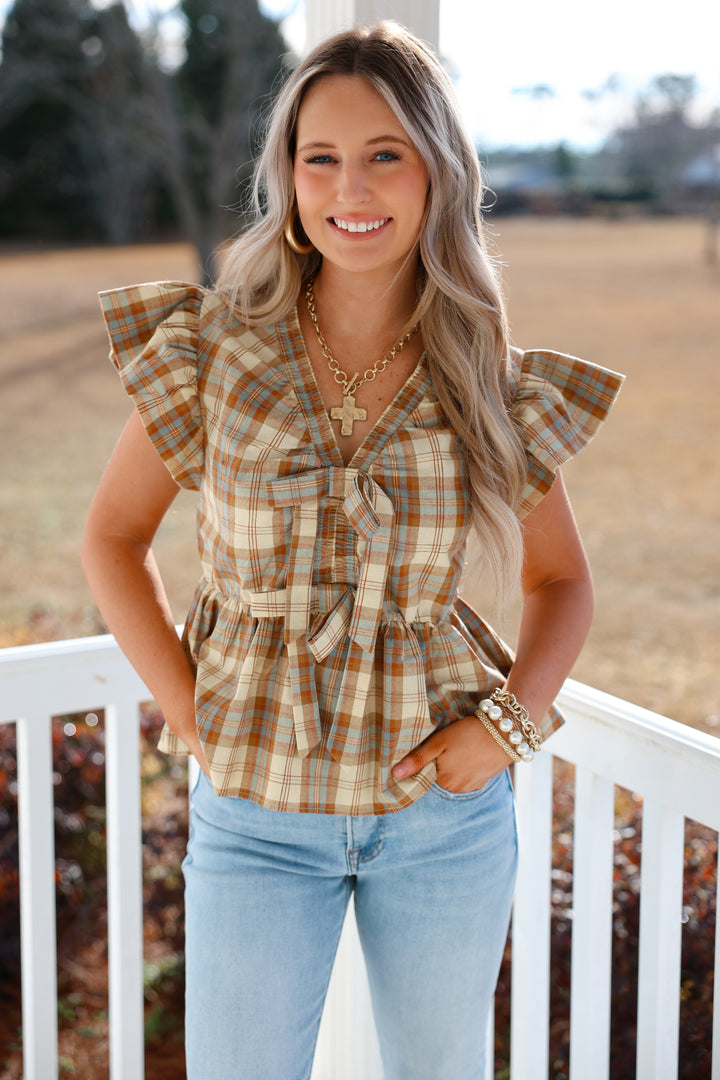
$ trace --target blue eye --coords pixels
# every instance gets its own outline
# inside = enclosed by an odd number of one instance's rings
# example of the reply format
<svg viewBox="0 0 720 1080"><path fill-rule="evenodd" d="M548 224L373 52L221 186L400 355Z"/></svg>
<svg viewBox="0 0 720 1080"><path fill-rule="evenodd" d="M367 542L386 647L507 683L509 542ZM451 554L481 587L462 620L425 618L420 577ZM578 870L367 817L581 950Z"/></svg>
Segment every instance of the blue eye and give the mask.
<svg viewBox="0 0 720 1080"><path fill-rule="evenodd" d="M332 161L331 156L326 154L318 154L304 159L306 164L325 164Z"/></svg>
<svg viewBox="0 0 720 1080"><path fill-rule="evenodd" d="M387 150L385 151L380 151L376 156L376 160L384 162L394 161L401 160L398 154L392 151Z"/></svg>

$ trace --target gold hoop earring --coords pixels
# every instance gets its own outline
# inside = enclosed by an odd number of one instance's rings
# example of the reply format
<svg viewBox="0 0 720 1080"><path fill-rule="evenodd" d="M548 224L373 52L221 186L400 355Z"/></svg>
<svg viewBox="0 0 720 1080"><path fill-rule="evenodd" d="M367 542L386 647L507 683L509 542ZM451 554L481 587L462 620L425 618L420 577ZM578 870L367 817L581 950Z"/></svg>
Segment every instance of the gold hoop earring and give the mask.
<svg viewBox="0 0 720 1080"><path fill-rule="evenodd" d="M284 229L284 236L288 245L293 252L299 255L303 255L308 254L314 250L314 246L311 242L304 246L298 242L294 232L295 221L299 216L297 209L294 209Z"/></svg>

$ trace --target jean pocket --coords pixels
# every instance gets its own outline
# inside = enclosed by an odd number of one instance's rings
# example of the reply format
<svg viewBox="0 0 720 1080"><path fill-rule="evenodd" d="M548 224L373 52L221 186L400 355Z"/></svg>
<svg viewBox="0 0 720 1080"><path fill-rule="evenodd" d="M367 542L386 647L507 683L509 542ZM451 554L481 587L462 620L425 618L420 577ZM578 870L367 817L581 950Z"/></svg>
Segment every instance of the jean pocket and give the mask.
<svg viewBox="0 0 720 1080"><path fill-rule="evenodd" d="M498 783L506 774L507 770L502 770L501 772L492 777L480 788L462 792L455 792L443 787L436 780L432 785L430 790L440 797L452 801L465 801L475 799L486 794L495 787Z"/></svg>

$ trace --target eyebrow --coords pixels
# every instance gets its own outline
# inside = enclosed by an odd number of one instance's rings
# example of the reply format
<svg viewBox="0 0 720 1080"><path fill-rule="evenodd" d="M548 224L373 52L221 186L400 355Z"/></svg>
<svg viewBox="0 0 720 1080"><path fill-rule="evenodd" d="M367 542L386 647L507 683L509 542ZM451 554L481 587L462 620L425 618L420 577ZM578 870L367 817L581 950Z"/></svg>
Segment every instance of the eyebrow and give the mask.
<svg viewBox="0 0 720 1080"><path fill-rule="evenodd" d="M408 140L399 136L389 134L375 137L369 140L365 145L370 146L383 143L392 142L407 146L411 145ZM320 140L305 143L298 148L298 152L321 148L326 149L336 149L335 144L328 141Z"/></svg>

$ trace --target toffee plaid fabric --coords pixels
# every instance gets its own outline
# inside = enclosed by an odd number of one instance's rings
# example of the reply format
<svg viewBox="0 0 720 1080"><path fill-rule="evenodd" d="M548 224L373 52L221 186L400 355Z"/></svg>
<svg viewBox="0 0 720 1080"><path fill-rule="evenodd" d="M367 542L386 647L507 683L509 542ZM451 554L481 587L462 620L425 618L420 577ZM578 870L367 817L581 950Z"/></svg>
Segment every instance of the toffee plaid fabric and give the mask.
<svg viewBox="0 0 720 1080"><path fill-rule="evenodd" d="M185 627L185 643L197 670L197 719L218 794L246 797L277 810L372 815L400 809L416 799L433 783L434 768L400 782L391 777L391 766L438 727L475 710L479 699L503 682L513 656L488 625L457 596L469 526L464 462L435 396L426 364L422 360L347 467L343 463L306 354L296 313L274 327L249 329L236 320L220 297L190 284L144 284L100 294L113 360L155 446L179 485L199 491L198 540L203 572ZM513 414L526 439L530 475L520 514L528 512L550 487L555 469L587 444L605 418L620 387L622 376L555 352L516 352ZM159 745L167 752L181 752L184 746L165 728ZM545 737L563 721L553 709L543 724Z"/></svg>

